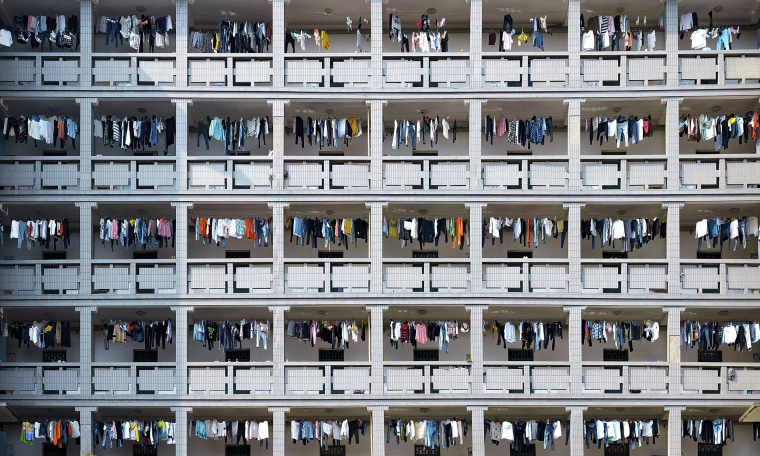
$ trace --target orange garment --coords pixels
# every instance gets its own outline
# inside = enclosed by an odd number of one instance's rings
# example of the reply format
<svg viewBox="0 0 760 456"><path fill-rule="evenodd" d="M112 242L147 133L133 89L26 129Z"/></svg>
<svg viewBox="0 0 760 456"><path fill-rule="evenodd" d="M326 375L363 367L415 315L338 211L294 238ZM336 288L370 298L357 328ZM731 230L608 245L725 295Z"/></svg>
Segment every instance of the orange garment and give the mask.
<svg viewBox="0 0 760 456"><path fill-rule="evenodd" d="M60 119L57 121L58 127L58 139L65 139L65 129L64 120Z"/></svg>
<svg viewBox="0 0 760 456"><path fill-rule="evenodd" d="M249 218L245 220L245 237L252 240L255 240L255 227L254 223L252 219Z"/></svg>
<svg viewBox="0 0 760 456"><path fill-rule="evenodd" d="M463 229L463 220L461 217L456 219L454 223L455 225L455 233L454 238L452 241L452 249L462 245Z"/></svg>
<svg viewBox="0 0 760 456"><path fill-rule="evenodd" d="M58 448L62 448L63 446L63 440L60 431L60 427L58 423L56 422L53 426L53 444L58 446Z"/></svg>

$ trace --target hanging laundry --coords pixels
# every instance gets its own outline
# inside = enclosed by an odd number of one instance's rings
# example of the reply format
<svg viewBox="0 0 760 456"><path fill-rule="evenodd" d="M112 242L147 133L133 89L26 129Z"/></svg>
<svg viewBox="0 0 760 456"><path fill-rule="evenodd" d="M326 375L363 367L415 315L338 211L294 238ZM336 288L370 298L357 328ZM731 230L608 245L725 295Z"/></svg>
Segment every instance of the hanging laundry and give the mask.
<svg viewBox="0 0 760 456"><path fill-rule="evenodd" d="M256 341L256 348L260 348L260 342L263 343L263 349L267 349L270 326L269 321L257 320L250 321L243 319L239 321L222 321L204 320L194 323L192 339L201 343L211 351L214 347L214 342L218 342L218 349L223 351L237 349L239 343L242 349L242 341L253 339Z"/></svg>
<svg viewBox="0 0 760 456"><path fill-rule="evenodd" d="M490 332L497 335L497 346L502 345L504 349L507 349L507 343L520 343L523 349L531 349L531 345L536 350L547 349L551 339L551 350L554 351L557 338L563 339L562 323L558 321L551 322L533 321L522 321L515 324L511 321L501 322L496 320L494 321L484 321L484 332Z"/></svg>
<svg viewBox="0 0 760 456"><path fill-rule="evenodd" d="M423 345L438 340L438 348L440 352L445 348L445 352L448 353L448 347L449 343L457 339L460 331L464 333L469 332L469 323L464 322L460 323L456 321L415 322L415 321L410 322L406 321L402 322L390 320L390 339L391 345L398 349L399 342L404 343L409 343L416 349L418 344Z"/></svg>
<svg viewBox="0 0 760 456"><path fill-rule="evenodd" d="M73 51L78 50L79 42L79 33L77 15L71 15L67 22L65 15L41 16L22 15L13 17L12 29L5 28L0 30L0 47L10 47L15 39L16 43L23 45L29 44L34 49L40 47L42 51L48 43L48 50L52 52L52 44L55 43L58 48L69 48Z"/></svg>
<svg viewBox="0 0 760 456"><path fill-rule="evenodd" d="M729 439L733 442L735 437L733 419L717 418L715 419L686 419L682 420L682 438L692 438L695 442L699 439L706 443L724 446L727 444ZM758 423L753 423L753 434L756 436L760 434L754 433L759 428Z"/></svg>
<svg viewBox="0 0 760 456"><path fill-rule="evenodd" d="M661 220L657 217L651 218L632 218L624 220L607 218L592 218L581 220L581 238L591 240L591 246L594 250L597 236L600 237L601 249L608 245L614 248L616 240L620 240L621 252L632 252L634 248L641 248L650 241L658 237L662 239L666 237L667 230L666 217Z"/></svg>
<svg viewBox="0 0 760 456"><path fill-rule="evenodd" d="M303 149L305 146L305 138L308 139L310 146L329 147L339 148L340 139L343 139L343 145L348 146L353 138L358 137L362 135L362 119L353 116L345 117L340 119L336 118L307 117L306 120L299 116L293 117L293 124L292 131L295 136L295 144L298 145L299 138Z"/></svg>
<svg viewBox="0 0 760 456"><path fill-rule="evenodd" d="M215 242L217 246L225 247L225 242L226 238L247 239L253 240L257 248L262 247L262 240L264 247L269 246L272 229L272 216L265 216L241 219L233 218L199 217L189 217L190 226L195 226L195 241L201 241L205 244Z"/></svg>
<svg viewBox="0 0 760 456"><path fill-rule="evenodd" d="M27 144L31 138L37 148L37 141L44 141L44 145L53 145L55 148L56 143L60 142L60 148L64 149L67 141L71 139L72 150L75 148L75 141L78 130L78 126L76 122L73 118L65 116L59 116L47 117L43 115L35 115L25 116L23 115L17 118L11 116L3 119L3 133L5 141L9 141L10 137L14 137L16 144L22 143Z"/></svg>
<svg viewBox="0 0 760 456"><path fill-rule="evenodd" d="M442 132L444 138L448 139L449 135L449 124L448 117L442 119L438 116L433 117L424 115L415 121L414 119L398 119L394 121L392 149L399 149L402 143L407 147L412 146L412 150L417 150L418 143L425 144L429 142L431 149L438 144L439 132ZM453 141L456 141L456 120L454 120L453 135Z"/></svg>
<svg viewBox="0 0 760 456"><path fill-rule="evenodd" d="M176 444L176 423L165 420L155 420L151 421L120 419L111 419L107 420L97 420L93 422L93 445L100 445L105 449L107 440L109 444L109 449L120 448L124 445L124 441L133 441L146 446L150 445L157 449L160 440L165 440L167 445L172 445Z"/></svg>
<svg viewBox="0 0 760 456"><path fill-rule="evenodd" d="M235 22L225 19L219 22L219 27L211 31L195 30L190 32L188 43L191 49L198 49L203 53L258 53L269 52L269 46L271 42L271 26L268 22L246 21Z"/></svg>
<svg viewBox="0 0 760 456"><path fill-rule="evenodd" d="M32 446L37 439L58 448L63 448L69 444L71 439L75 439L77 445L81 436L79 422L76 420L59 420L22 421L21 425L20 442Z"/></svg>
<svg viewBox="0 0 760 456"><path fill-rule="evenodd" d="M430 419L412 419L408 418L398 419L389 419L386 434L388 444L391 435L395 435L397 444L402 440L405 442L411 441L416 445L422 445L430 449L441 448L446 449L458 445L463 445L468 432L468 424L466 420L460 420L455 417L449 419L445 419L438 421Z"/></svg>
<svg viewBox="0 0 760 456"><path fill-rule="evenodd" d="M152 147L160 145L160 136L165 136L165 144L164 153L166 156L167 146L175 143L176 127L175 117L168 118L165 123L161 117L154 116L150 117L144 116L141 120L134 116L121 119L115 116L105 115L93 121L93 137L103 138L103 145L110 148L119 147L125 150L137 151L140 146L144 152L146 146Z"/></svg>
<svg viewBox="0 0 760 456"><path fill-rule="evenodd" d="M360 339L365 342L366 336L367 325L364 320L360 321L356 320L334 321L317 321L291 320L287 322L286 335L293 338L307 342L313 347L317 344L317 340L320 340L331 345L332 349L337 349L344 350L349 348L350 341L356 342Z"/></svg>
<svg viewBox="0 0 760 456"><path fill-rule="evenodd" d="M170 319L164 320L142 321L128 321L110 320L102 323L101 328L103 332L104 344L105 350L109 350L111 341L126 346L128 338L137 343L144 343L145 350L149 350L161 348L166 349L166 343L173 344L173 327Z"/></svg>
<svg viewBox="0 0 760 456"><path fill-rule="evenodd" d="M27 250L31 250L32 246L36 245L47 250L51 249L51 240L53 251L57 250L57 242L60 240L62 248L67 249L71 242L70 238L71 234L68 217L62 219L20 220L11 220L9 239L17 239L17 248L21 250L24 239L26 242ZM0 250L4 250L4 243L0 241Z"/></svg>
<svg viewBox="0 0 760 456"><path fill-rule="evenodd" d="M486 115L484 119L485 129L485 140L493 142L494 136L500 137L507 133L508 143L530 148L531 143L544 145L545 139L548 133L550 143L553 142L553 121L551 116L547 117L542 116L539 118L533 115L532 119L523 120L516 118L508 122L504 116L500 115L498 119L494 116Z"/></svg>
<svg viewBox="0 0 760 456"><path fill-rule="evenodd" d="M623 115L613 116L615 117L599 116L587 119L585 125L585 131L589 132L589 144L593 146L594 136L594 132L596 132L596 138L599 142L600 146L611 138L616 138L616 145L619 149L622 141L626 148L629 147L629 139L632 144L636 144L644 138L652 136L652 130L651 115L640 117L631 115L627 118Z"/></svg>
<svg viewBox="0 0 760 456"><path fill-rule="evenodd" d="M695 228L695 236L698 240L697 251L701 251L702 247L702 241L705 241L706 248L710 249L710 241L712 241L712 248L716 248L720 239L720 250L722 253L724 241L728 241L728 248L731 249L731 241L734 240L734 252L740 242L746 250L748 237L751 236L760 237L760 233L758 229L758 217L754 216L749 217L745 216L741 217L703 219L697 222Z"/></svg>
<svg viewBox="0 0 760 456"><path fill-rule="evenodd" d="M147 52L153 53L156 47L165 48L169 46L169 38L168 31L173 28L171 15L157 17L144 15L132 15L116 17L101 16L97 31L106 35L106 46L111 42L118 48L120 43L123 47L125 38L130 47L140 53Z"/></svg>
<svg viewBox="0 0 760 456"><path fill-rule="evenodd" d="M168 248L171 239L171 247L175 248L176 230L176 220L164 218L153 219L143 218L109 218L100 218L99 237L105 249L106 241L110 241L111 250L114 251L114 244L120 245L128 250L131 244L135 252L139 243L143 250L153 247L154 243L156 248Z"/></svg>
<svg viewBox="0 0 760 456"><path fill-rule="evenodd" d="M656 444L656 438L660 437L660 429L658 419L654 418L649 420L636 420L632 419L620 420L587 420L584 424L584 439L586 443L586 448L589 449L591 444L596 443L598 449L601 449L603 444L606 448L611 443L620 443L630 447L632 449L642 446L644 440L648 446L650 443L650 437L652 446Z"/></svg>
<svg viewBox="0 0 760 456"><path fill-rule="evenodd" d="M626 323L606 321L592 321L582 320L581 329L581 345L587 342L590 348L593 340L600 342L608 343L608 334L611 334L617 349L623 349L625 341L629 340L629 350L633 351L632 341L644 339L655 343L659 338L659 323L652 320L647 320L641 323L635 322L626 324Z"/></svg>
<svg viewBox="0 0 760 456"><path fill-rule="evenodd" d="M443 236L443 242L447 243L450 235L452 239L452 249L458 248L463 251L464 245L469 245L469 224L467 220L461 217L453 218L437 218L429 219L424 217L408 219L399 218L389 219L383 217L383 232L387 238L392 237L400 239L402 248L406 247L407 241L412 246L414 239L418 241L421 249L427 244L434 243L436 247Z"/></svg>
<svg viewBox="0 0 760 456"><path fill-rule="evenodd" d="M679 122L679 136L686 136L687 141L699 142L713 140L716 153L722 148L727 151L731 139L738 139L739 145L744 144L755 143L755 152L760 154L760 135L758 131L760 124L760 111L748 111L743 116L734 114L714 116L704 114L700 115L690 115L682 116Z"/></svg>
<svg viewBox="0 0 760 456"><path fill-rule="evenodd" d="M294 444L301 442L305 445L312 441L319 442L320 447L327 447L329 439L333 438L333 445L340 445L342 440L348 439L348 443L352 444L353 439L359 445L359 433L364 436L368 427L368 421L363 419L338 419L334 420L326 419L319 419L315 420L291 420L290 424L291 430L291 437Z"/></svg>
<svg viewBox="0 0 760 456"><path fill-rule="evenodd" d="M324 239L324 248L332 249L332 244L343 245L347 251L352 242L355 248L358 246L358 239L362 239L368 242L369 222L366 217L352 218L304 218L295 216L289 218L286 222L285 228L290 230L290 242L293 243L293 236L296 236L296 245L300 238L300 246L309 245L313 248L317 248L317 239Z"/></svg>
<svg viewBox="0 0 760 456"><path fill-rule="evenodd" d="M229 445L239 445L242 438L243 445L247 445L249 441L259 441L259 446L268 449L269 437L269 422L265 420L261 421L255 420L249 420L219 421L215 420L196 420L194 424L194 433L195 437L205 440L211 439L216 440L224 439L226 446L229 438Z"/></svg>
<svg viewBox="0 0 760 456"><path fill-rule="evenodd" d="M517 217L513 218L509 217L490 217L483 220L482 235L482 247L485 247L487 236L491 235L491 246L495 245L497 238L502 245L505 238L505 232L507 228L512 228L513 234L513 242L522 242L524 246L530 247L531 225L533 230L534 247L539 248L539 238L545 245L547 238L556 238L561 237L561 241L560 248L564 248L564 245L567 232L567 222L564 220L559 220L546 217L536 217L525 219Z"/></svg>
<svg viewBox="0 0 760 456"><path fill-rule="evenodd" d="M693 347L697 344L700 351L706 351L710 349L717 350L724 344L728 346L733 346L735 351L743 353L744 349L752 352L752 345L760 341L760 320L750 321L696 321L682 320L680 330L680 341L682 346Z"/></svg>
<svg viewBox="0 0 760 456"><path fill-rule="evenodd" d="M490 440L492 444L499 445L501 440L508 440L512 451L517 452L526 451L529 445L542 442L545 450L550 443L551 450L555 450L555 446L554 441L562 436L562 422L558 420L537 421L533 420L523 422L519 419L513 421L505 420L506 421L484 419L485 438ZM567 421L565 428L565 445L568 445L569 437L569 421Z"/></svg>
<svg viewBox="0 0 760 456"><path fill-rule="evenodd" d="M35 321L31 323L23 322L10 322L0 316L0 336L8 337L17 339L19 350L24 343L28 349L33 345L40 349L59 347L71 347L71 323L67 321L53 320Z"/></svg>

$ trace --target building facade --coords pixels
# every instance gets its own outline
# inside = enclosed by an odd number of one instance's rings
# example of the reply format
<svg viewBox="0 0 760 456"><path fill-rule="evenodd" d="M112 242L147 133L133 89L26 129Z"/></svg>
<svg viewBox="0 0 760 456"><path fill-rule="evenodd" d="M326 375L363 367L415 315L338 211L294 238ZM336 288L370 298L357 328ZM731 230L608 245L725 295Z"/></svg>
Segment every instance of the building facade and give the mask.
<svg viewBox="0 0 760 456"><path fill-rule="evenodd" d="M0 165L3 241L1 314L8 327L0 370L5 443L18 456L57 452L42 439L24 445L22 423L76 419L82 436L63 447L66 454L242 454L303 455L320 453L319 442L293 442L292 423L304 420L363 420L368 424L356 443L323 449L320 454L436 454L421 441L394 441L397 420L464 421L468 430L448 452L454 455L539 454L756 454L760 370L754 326L760 318L757 218L760 214L760 141L756 134L760 97L760 9L750 0L722 8L705 1L645 0L639 2L450 0L419 5L400 0L141 1L8 1L0 6L3 21L13 33L11 46L0 46L0 94L3 119L39 116L64 120L63 144L5 134ZM121 448L97 435L104 421L173 421L176 443L151 447L126 438ZM77 31L74 48L17 43L14 16L64 16L66 31ZM198 421L268 421L269 440L242 446L196 435ZM543 434L521 452L500 438L492 442L490 422L560 421L560 436L545 446ZM654 422L660 437L598 446L584 437L590 420ZM725 447L682 436L684 420L731 420L734 432ZM43 242L13 237L14 222L65 221L67 232ZM249 52L210 51L225 19L240 33L250 24ZM123 242L122 220L162 220L150 244ZM255 220L260 225L250 233L202 236L206 220ZM27 343L30 327L60 321L71 342ZM243 341L208 340L207 322L234 323L248 322ZM124 119L156 121L144 147L124 143ZM710 327L724 340L735 330L738 342L710 345L683 339ZM134 335L136 321L160 330L142 329L162 342L159 348ZM422 14L428 14L433 41L418 42ZM155 17L127 32L121 16ZM694 34L709 24L718 34L701 46ZM717 145L709 129L724 119L726 127ZM117 342L120 323L130 324L126 344ZM604 39L619 40L619 49L596 50ZM391 31L399 18L401 41ZM309 324L305 338L294 330ZM600 39L600 28L616 30ZM685 25L692 11L699 22Z"/></svg>

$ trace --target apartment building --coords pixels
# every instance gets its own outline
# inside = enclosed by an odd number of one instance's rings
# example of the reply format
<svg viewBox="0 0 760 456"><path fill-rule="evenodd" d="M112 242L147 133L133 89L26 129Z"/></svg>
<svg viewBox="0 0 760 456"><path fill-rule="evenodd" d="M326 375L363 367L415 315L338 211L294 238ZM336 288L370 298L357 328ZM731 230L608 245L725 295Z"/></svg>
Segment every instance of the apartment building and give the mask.
<svg viewBox="0 0 760 456"><path fill-rule="evenodd" d="M5 127L0 159L2 246L0 307L9 335L0 338L1 446L10 455L389 455L683 455L760 454L760 376L756 324L760 320L757 218L760 214L760 145L755 134L760 103L760 4L752 0L728 2L649 0L613 3L600 0L445 0L420 4L401 0L153 0L5 0L0 12L12 42L0 48L0 104ZM173 422L172 442L154 435L157 446L124 436L122 445L103 434L104 422ZM293 441L305 432L300 422L349 420L359 442ZM268 440L214 439L213 422L268 422ZM79 429L60 447L39 436L28 446L24 423L76 422ZM588 429L596 421L646 424L643 439L615 440L615 423L598 445ZM256 220L251 235L203 237L202 226L219 219ZM434 421L441 447L416 438L397 439L396 422ZM529 445L513 445L489 424L517 421L515 436L526 422L543 422ZM211 49L225 19L241 34L250 27L249 48ZM51 145L38 130L18 142L20 117L63 120L49 131L59 140ZM726 421L730 438L682 436L689 423ZM206 323L241 324L243 341L210 340ZM157 236L124 242L123 220L149 220ZM144 147L123 146L126 125L115 119L145 120ZM60 232L44 242L15 234L39 219ZM60 15L74 47L42 42ZM29 29L28 15L54 18L48 31L34 30L18 43L16 28ZM419 42L422 14L429 18L432 41ZM620 48L598 50L597 42L616 38ZM248 132L222 129L241 118ZM45 347L31 332L52 332ZM718 345L704 341L714 324ZM712 140L714 123L727 139Z"/></svg>

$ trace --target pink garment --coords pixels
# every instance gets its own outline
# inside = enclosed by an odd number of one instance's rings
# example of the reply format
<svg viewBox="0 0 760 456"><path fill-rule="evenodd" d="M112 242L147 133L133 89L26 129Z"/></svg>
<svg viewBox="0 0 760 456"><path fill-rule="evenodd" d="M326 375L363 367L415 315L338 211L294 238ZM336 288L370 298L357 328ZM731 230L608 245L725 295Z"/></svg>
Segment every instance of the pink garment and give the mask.
<svg viewBox="0 0 760 456"><path fill-rule="evenodd" d="M502 136L506 133L507 129L505 116L501 116L498 120L497 125L497 136L501 137Z"/></svg>
<svg viewBox="0 0 760 456"><path fill-rule="evenodd" d="M117 240L119 239L120 227L118 220L114 219L112 222L112 239Z"/></svg>
<svg viewBox="0 0 760 456"><path fill-rule="evenodd" d="M428 342L427 333L427 329L425 325L421 323L419 323L416 327L416 332L415 336L417 343L421 344L425 344Z"/></svg>

